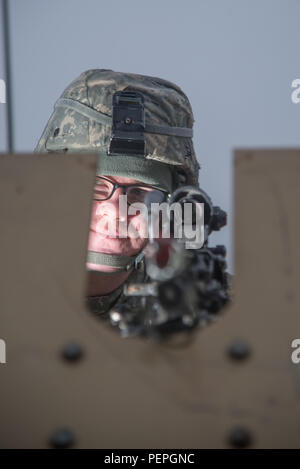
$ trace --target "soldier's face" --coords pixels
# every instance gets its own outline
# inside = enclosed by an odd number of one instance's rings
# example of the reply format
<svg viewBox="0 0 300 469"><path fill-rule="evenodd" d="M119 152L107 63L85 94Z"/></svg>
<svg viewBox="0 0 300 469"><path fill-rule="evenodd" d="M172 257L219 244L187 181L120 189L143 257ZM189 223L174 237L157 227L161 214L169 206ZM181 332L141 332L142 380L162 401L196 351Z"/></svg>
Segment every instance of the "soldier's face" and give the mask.
<svg viewBox="0 0 300 469"><path fill-rule="evenodd" d="M137 254L147 243L148 239L145 235L146 231L146 221L142 214L138 212L136 215L128 215L128 206L125 207L127 211L126 216L119 211L119 198L122 193L122 188L117 188L109 200L99 201L93 201L88 246L88 250L104 253L131 256ZM135 184L141 182L130 178L113 176L115 177L104 176L112 181L122 184ZM127 223L128 236L124 238L118 236L119 219L122 223ZM116 226L116 230L111 237L110 230L111 226ZM131 236L130 225L134 228L136 234ZM95 265L86 264L90 268L95 268Z"/></svg>

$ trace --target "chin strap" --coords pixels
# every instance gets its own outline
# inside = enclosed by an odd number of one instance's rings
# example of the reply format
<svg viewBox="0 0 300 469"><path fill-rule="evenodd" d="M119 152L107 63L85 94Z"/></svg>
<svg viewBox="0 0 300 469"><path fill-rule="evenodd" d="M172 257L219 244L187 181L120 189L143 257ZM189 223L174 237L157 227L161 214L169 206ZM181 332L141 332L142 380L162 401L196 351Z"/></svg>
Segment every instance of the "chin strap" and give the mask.
<svg viewBox="0 0 300 469"><path fill-rule="evenodd" d="M133 266L136 268L143 258L145 253L142 250L137 256L125 256L110 254L101 253L94 251L88 251L87 260L88 263L99 265L104 265L108 266L115 267L120 271L127 271ZM87 270L93 270L92 268Z"/></svg>

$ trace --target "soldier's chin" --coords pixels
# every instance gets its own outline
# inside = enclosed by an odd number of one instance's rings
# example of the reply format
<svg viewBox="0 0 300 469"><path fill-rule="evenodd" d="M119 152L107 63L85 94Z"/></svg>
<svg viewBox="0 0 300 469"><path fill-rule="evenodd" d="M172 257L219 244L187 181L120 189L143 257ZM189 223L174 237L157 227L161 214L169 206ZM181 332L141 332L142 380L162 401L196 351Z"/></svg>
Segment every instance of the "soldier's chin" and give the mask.
<svg viewBox="0 0 300 469"><path fill-rule="evenodd" d="M118 268L110 266L104 265L98 265L90 263L86 263L86 267L94 271L105 272L120 272L120 270Z"/></svg>

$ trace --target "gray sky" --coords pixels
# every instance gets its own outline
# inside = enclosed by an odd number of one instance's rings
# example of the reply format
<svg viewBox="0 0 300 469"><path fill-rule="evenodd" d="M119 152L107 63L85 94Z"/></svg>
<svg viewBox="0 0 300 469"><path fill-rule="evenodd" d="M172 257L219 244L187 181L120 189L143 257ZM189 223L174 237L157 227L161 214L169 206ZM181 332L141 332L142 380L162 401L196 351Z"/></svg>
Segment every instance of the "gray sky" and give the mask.
<svg viewBox="0 0 300 469"><path fill-rule="evenodd" d="M229 226L213 236L211 244L226 244L231 260L232 192L232 150L238 147L257 147L300 146L299 124L300 106L291 102L291 81L300 77L299 54L300 32L299 24L300 8L299 0L144 0L105 0L10 0L13 89L15 128L15 147L17 151L32 151L52 111L53 105L65 87L83 71L92 68L104 68L156 76L172 81L179 85L190 99L195 114L194 145L201 166L200 183L212 198L215 205L219 205L229 213ZM0 103L0 151L4 151L4 105ZM0 79L4 70L0 59Z"/></svg>

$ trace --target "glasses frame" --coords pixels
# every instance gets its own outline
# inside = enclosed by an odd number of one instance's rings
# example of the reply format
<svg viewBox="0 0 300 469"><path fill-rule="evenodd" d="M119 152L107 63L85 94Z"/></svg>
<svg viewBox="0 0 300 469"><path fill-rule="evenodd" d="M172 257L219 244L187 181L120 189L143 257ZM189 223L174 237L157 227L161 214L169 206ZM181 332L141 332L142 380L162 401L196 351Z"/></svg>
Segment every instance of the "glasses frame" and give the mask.
<svg viewBox="0 0 300 469"><path fill-rule="evenodd" d="M109 197L108 197L104 199L98 199L94 197L93 200L99 201L100 202L108 200L112 197L117 188L122 188L123 192L123 195L127 195L127 189L133 187L142 187L151 188L159 191L165 194L165 199L163 202L167 201L170 197L171 195L169 192L159 189L156 187L150 185L144 184L120 184L113 181L103 176L97 176L97 178L103 179L107 181L113 185L113 189ZM126 203L130 205L128 202ZM97 186L97 181L96 184Z"/></svg>

